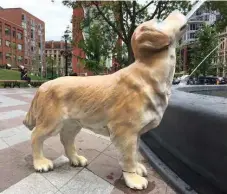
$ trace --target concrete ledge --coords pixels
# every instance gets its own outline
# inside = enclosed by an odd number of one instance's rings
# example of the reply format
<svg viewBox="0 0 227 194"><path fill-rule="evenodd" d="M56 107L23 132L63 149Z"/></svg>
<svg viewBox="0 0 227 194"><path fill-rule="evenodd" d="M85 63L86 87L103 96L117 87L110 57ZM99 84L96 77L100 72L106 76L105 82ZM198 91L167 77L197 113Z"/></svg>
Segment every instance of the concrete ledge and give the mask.
<svg viewBox="0 0 227 194"><path fill-rule="evenodd" d="M174 87L170 103L159 127L148 132L142 136L142 140L158 158L196 191L199 193L210 194L227 193L227 167L227 98L194 94L198 91L207 91L211 90L222 91L227 91L227 86L190 86L188 87ZM164 172L162 173L165 177L169 177L168 173ZM172 181L179 190L179 185L178 185ZM146 153L149 159L151 153ZM152 165L154 162L151 156ZM186 191L182 191L182 193L187 193ZM157 168L158 170L158 166L153 166Z"/></svg>

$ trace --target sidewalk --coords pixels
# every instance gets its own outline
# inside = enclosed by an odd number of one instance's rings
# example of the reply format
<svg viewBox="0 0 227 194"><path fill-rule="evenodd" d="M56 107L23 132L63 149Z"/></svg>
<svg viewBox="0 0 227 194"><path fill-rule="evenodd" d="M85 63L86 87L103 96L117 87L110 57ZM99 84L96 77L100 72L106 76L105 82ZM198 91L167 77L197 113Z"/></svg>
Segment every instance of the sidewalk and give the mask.
<svg viewBox="0 0 227 194"><path fill-rule="evenodd" d="M171 194L175 193L159 176L149 165L145 159L140 155L142 161L146 166L148 170L148 175L149 185L147 189L143 191L134 191L126 187L122 179L122 173L117 160L117 152L107 137L100 136L84 129L76 136L76 143L79 154L83 155L88 159L89 163L86 168L78 167L74 168L69 165L68 160L64 155L64 150L59 138L59 136L52 137L45 142L44 150L46 157L54 160L55 170L47 173L37 173L33 170L30 141L30 136L31 132L21 123L28 109L35 91L35 89L0 89L0 191L4 194L78 194L128 194L132 193L145 194Z"/></svg>

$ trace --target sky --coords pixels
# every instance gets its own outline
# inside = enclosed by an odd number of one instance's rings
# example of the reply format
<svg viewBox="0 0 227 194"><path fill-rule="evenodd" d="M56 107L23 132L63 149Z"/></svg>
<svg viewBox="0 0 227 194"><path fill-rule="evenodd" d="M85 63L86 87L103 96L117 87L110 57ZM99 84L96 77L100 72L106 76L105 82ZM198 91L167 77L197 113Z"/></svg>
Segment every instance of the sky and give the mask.
<svg viewBox="0 0 227 194"><path fill-rule="evenodd" d="M63 35L67 25L71 25L70 21L72 16L72 9L62 5L61 0L55 0L55 3L52 3L51 0L0 0L0 6L4 8L14 8L18 7L22 8L45 22L46 32L46 40L61 40L62 35Z"/></svg>
<svg viewBox="0 0 227 194"><path fill-rule="evenodd" d="M24 9L45 22L46 34L46 40L60 40L63 35L65 30L68 25L72 26L71 25L70 21L72 16L72 9L61 4L62 0L55 0L55 3L52 3L51 0L0 0L0 6L4 8L14 8L19 7ZM138 0L140 3L144 4L148 1L146 0Z"/></svg>

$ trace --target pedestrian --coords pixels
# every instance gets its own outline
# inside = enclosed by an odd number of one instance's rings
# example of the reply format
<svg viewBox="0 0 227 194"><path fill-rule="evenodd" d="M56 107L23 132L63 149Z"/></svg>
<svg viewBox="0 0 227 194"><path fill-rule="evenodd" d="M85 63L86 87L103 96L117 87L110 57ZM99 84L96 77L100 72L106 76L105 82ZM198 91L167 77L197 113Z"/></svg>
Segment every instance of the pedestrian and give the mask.
<svg viewBox="0 0 227 194"><path fill-rule="evenodd" d="M28 82L28 86L31 87L32 87L30 83L31 82L31 78L28 76L28 72L27 68L21 67L21 80L26 80Z"/></svg>

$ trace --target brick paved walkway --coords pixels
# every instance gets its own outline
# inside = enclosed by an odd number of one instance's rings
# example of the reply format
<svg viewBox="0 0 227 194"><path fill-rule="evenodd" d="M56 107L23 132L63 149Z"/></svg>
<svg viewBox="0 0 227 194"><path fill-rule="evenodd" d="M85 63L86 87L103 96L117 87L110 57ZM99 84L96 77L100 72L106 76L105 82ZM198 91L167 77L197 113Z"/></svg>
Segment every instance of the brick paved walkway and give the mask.
<svg viewBox="0 0 227 194"><path fill-rule="evenodd" d="M121 178L122 173L117 160L117 152L107 137L102 137L84 129L78 134L75 140L79 153L85 156L89 161L89 165L85 168L73 168L68 164L68 160L64 155L63 147L59 140L59 136L53 137L47 140L44 147L45 155L54 161L55 167L54 171L40 174L35 172L32 166L32 161L30 141L30 136L31 132L22 125L22 121L29 107L30 103L36 89L0 89L0 191L4 194L65 194L121 194L126 193L151 194L170 194L175 193L159 176L148 164L141 155L141 159L148 169L149 173L148 177L149 183L148 189L144 191L134 191L126 188Z"/></svg>

